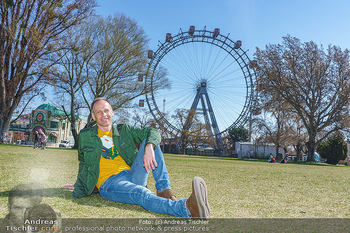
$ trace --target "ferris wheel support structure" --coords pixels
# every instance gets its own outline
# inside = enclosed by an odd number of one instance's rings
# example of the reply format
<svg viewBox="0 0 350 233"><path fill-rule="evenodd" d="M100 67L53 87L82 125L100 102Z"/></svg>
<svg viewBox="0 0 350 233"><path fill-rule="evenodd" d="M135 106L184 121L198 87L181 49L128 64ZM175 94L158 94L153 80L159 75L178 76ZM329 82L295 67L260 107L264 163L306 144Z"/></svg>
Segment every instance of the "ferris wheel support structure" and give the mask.
<svg viewBox="0 0 350 233"><path fill-rule="evenodd" d="M221 136L212 106L207 92L206 86L207 86L205 81L203 81L200 86L197 90L197 93L193 102L190 109L189 114L186 120L184 128L188 129L191 127L192 123L193 116L197 111L199 100L201 101L202 109L201 109L204 116L205 122L205 123L208 127L209 134L210 136L215 138L217 148L221 150L223 146L223 142ZM208 114L209 111L209 116ZM209 118L210 115L210 120Z"/></svg>

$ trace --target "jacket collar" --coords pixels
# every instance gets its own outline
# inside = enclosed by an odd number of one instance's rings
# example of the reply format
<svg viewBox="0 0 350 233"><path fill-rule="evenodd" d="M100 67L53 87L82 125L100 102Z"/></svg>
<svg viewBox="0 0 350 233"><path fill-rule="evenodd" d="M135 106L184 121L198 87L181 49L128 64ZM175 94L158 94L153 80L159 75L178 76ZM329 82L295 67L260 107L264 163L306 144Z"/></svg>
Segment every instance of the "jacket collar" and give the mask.
<svg viewBox="0 0 350 233"><path fill-rule="evenodd" d="M113 136L120 136L119 132L117 128L117 125L113 125L112 128L113 132Z"/></svg>

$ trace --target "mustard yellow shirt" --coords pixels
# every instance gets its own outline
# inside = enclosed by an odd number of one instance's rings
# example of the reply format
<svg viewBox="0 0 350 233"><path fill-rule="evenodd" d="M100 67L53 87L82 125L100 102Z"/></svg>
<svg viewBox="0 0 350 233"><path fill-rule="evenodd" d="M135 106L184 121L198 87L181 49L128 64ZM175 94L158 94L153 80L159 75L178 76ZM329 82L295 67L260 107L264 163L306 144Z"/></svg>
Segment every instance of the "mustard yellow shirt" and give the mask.
<svg viewBox="0 0 350 233"><path fill-rule="evenodd" d="M98 134L101 140L102 144L102 153L99 166L100 169L98 181L96 185L98 189L99 188L105 180L109 178L110 176L115 175L119 173L124 170L130 170L130 167L128 166L114 146L112 137L113 135L112 131L103 131L99 129L98 130Z"/></svg>

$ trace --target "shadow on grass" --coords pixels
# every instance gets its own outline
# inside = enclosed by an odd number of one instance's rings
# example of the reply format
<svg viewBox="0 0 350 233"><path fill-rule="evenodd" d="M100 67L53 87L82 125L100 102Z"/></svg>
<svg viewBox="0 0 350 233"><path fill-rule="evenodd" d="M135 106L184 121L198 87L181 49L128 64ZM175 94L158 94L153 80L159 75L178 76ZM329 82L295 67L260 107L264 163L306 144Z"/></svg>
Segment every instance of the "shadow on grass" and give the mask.
<svg viewBox="0 0 350 233"><path fill-rule="evenodd" d="M333 166L330 164L322 163L312 162L298 161L296 162L292 161L288 161L287 164L300 165L306 165L311 166L309 165L316 166ZM242 160L238 160L241 161L251 162L262 163L268 163L268 160L266 159L246 159ZM281 161L275 161L277 162L273 164L279 164L284 165L284 163L279 162Z"/></svg>
<svg viewBox="0 0 350 233"><path fill-rule="evenodd" d="M305 165L320 166L336 166L338 165L324 163L310 162L299 161L295 162L291 162L292 164L301 165Z"/></svg>
<svg viewBox="0 0 350 233"><path fill-rule="evenodd" d="M197 159L216 160L235 161L241 161L255 163L268 163L268 159L256 159L252 158L248 159L240 159L232 157L209 156L203 155L204 156L196 155L169 154L165 154L165 156L170 155L169 159L174 159L178 158L185 159ZM336 166L338 165L323 163L312 162L302 161L295 161L297 162L292 161L288 161L287 164L303 165L312 166ZM277 161L276 164L281 164L280 161Z"/></svg>
<svg viewBox="0 0 350 233"><path fill-rule="evenodd" d="M72 197L72 191L64 188L43 188L41 189L33 189L21 190L22 194L16 193L20 195L26 195L38 197L60 198L70 202L70 201L79 205L95 207L112 207L123 210L133 211L146 213L150 212L139 206L126 204L124 203L116 202L103 199L98 193L94 193L86 197L80 198L76 198ZM0 197L9 197L11 191L4 191L0 193ZM163 216L162 214L152 213L156 215Z"/></svg>
<svg viewBox="0 0 350 233"><path fill-rule="evenodd" d="M172 157L168 157L169 159L173 158L190 159L201 159L212 160L216 160L235 161L241 161L254 162L263 163L267 163L267 159L240 159L233 157L227 157L215 156L201 155L203 156L197 155L190 155L184 154L186 155L180 154L165 154L165 156L166 158L166 155L170 155Z"/></svg>
<svg viewBox="0 0 350 233"><path fill-rule="evenodd" d="M46 188L46 189L22 190L20 192L27 193L32 190L32 194L36 196L45 197L57 197L66 199L70 199L71 193L72 192L63 188ZM10 191L2 191L4 192L0 192L0 197L8 197L10 193Z"/></svg>
<svg viewBox="0 0 350 233"><path fill-rule="evenodd" d="M226 157L212 156L202 155L204 156L196 155L179 154L170 154L166 153L165 152L164 157L168 156L172 156L167 158L177 158L186 159L191 158L198 159L196 158L203 159L210 159L227 160L238 160L238 158L230 157Z"/></svg>
<svg viewBox="0 0 350 233"><path fill-rule="evenodd" d="M8 147L21 148L33 148L33 145L25 145L9 144L0 144L0 147L6 147L4 148ZM71 147L67 148L61 147L52 147L48 146L50 147L45 147L45 150L76 150L77 152L77 148L73 148ZM39 149L41 148L37 149L37 150L41 150Z"/></svg>

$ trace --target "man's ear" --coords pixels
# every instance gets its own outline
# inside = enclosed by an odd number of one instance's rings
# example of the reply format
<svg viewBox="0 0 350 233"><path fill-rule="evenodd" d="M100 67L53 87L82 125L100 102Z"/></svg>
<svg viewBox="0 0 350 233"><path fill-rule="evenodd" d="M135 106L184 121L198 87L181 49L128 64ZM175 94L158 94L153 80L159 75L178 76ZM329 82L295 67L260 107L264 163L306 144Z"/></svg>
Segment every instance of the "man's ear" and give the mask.
<svg viewBox="0 0 350 233"><path fill-rule="evenodd" d="M92 118L95 122L96 121L95 117L92 111L91 114Z"/></svg>

